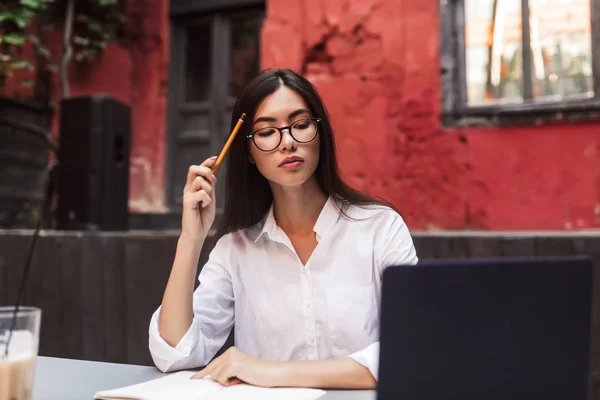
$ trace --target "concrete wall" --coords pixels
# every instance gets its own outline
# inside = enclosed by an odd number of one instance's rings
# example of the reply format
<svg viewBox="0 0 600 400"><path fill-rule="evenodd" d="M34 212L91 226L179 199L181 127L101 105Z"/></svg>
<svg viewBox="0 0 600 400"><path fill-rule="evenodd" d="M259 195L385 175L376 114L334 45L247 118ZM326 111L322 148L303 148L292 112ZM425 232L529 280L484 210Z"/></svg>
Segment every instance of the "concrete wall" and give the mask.
<svg viewBox="0 0 600 400"><path fill-rule="evenodd" d="M409 0L267 0L267 15L262 36L262 67L290 67L303 73L317 85L329 110L337 138L342 172L350 183L373 194L385 197L400 209L412 230L480 229L485 230L518 230L541 229L577 230L600 227L600 122L549 125L513 128L477 128L449 130L440 125L440 52L438 2L434 0L413 1ZM133 113L133 143L131 169L130 209L134 212L165 212L166 94L168 89L169 35L168 0L142 0L131 3L127 13L131 23L131 42L127 48L111 43L100 62L91 67L73 66L71 73L72 94L107 93L131 105ZM58 55L58 40L54 40L53 54Z"/></svg>
<svg viewBox="0 0 600 400"><path fill-rule="evenodd" d="M600 122L511 128L464 129L451 131L442 127L440 121L441 80L440 71L439 6L436 0L364 0L351 2L342 0L269 0L267 4L268 15L262 38L262 58L264 67L289 67L302 71L317 85L329 109L338 141L342 170L349 181L360 188L389 199L401 210L412 230L465 229L511 230L516 229L583 229L600 227Z"/></svg>

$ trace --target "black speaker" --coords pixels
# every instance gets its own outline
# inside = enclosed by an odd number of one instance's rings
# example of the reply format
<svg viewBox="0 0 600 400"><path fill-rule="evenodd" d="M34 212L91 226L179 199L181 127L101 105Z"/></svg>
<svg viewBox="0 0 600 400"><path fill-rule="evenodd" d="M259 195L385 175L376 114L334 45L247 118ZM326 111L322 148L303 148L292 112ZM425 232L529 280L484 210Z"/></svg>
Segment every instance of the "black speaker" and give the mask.
<svg viewBox="0 0 600 400"><path fill-rule="evenodd" d="M58 159L57 190L57 228L67 230L128 230L129 166L131 135L131 113L129 107L113 98L101 95L66 98L60 104L60 133Z"/></svg>

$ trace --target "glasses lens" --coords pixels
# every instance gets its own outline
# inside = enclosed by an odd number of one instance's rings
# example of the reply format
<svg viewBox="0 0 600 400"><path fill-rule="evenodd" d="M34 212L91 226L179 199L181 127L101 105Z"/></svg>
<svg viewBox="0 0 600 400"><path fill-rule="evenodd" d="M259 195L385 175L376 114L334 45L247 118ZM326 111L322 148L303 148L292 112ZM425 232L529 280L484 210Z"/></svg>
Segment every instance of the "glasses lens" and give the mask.
<svg viewBox="0 0 600 400"><path fill-rule="evenodd" d="M297 121L293 124L291 128L292 132L292 136L299 142L308 142L312 140L316 136L317 132L317 122L313 120L306 119Z"/></svg>
<svg viewBox="0 0 600 400"><path fill-rule="evenodd" d="M253 138L255 143L258 148L264 151L269 151L275 149L278 145L280 141L280 133L277 129L266 127L255 132Z"/></svg>

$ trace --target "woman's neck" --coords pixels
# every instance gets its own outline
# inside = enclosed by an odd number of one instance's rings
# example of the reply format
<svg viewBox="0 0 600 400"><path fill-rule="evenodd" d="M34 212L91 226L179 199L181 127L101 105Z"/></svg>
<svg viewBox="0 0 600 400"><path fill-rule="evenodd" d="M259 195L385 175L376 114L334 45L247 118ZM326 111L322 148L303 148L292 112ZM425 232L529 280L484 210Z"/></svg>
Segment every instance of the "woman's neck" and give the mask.
<svg viewBox="0 0 600 400"><path fill-rule="evenodd" d="M299 187L284 187L277 185L272 185L274 212L275 219L279 227L289 236L311 234L318 218L327 200L327 196L322 192L314 177Z"/></svg>

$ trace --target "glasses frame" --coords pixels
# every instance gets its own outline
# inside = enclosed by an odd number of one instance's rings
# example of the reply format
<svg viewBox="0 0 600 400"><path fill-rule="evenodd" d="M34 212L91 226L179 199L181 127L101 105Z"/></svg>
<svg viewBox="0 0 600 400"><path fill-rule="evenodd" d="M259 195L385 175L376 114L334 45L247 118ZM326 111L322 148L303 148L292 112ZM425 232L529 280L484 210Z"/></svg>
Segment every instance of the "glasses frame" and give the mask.
<svg viewBox="0 0 600 400"><path fill-rule="evenodd" d="M254 131L245 137L249 140L250 138L258 150L265 152L269 152L274 150L278 148L282 142L283 136L283 130L287 129L290 135L296 142L301 143L309 143L313 141L317 137L319 133L319 125L321 121L321 118L311 117L313 118L303 118L295 121L291 124L287 126L281 127L270 126L264 127ZM255 134L258 132L268 128L275 129L280 132L280 138L278 144L270 150L264 150L257 145L254 139ZM292 133L292 126L300 122L309 120L316 122L316 130L315 134L313 138L307 141L301 141L294 137Z"/></svg>

